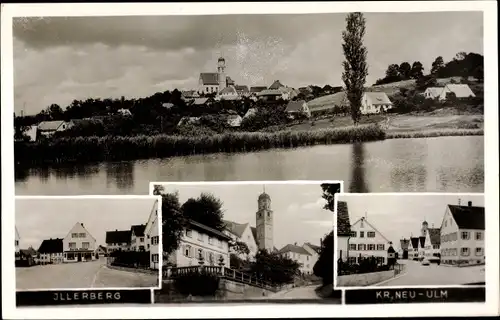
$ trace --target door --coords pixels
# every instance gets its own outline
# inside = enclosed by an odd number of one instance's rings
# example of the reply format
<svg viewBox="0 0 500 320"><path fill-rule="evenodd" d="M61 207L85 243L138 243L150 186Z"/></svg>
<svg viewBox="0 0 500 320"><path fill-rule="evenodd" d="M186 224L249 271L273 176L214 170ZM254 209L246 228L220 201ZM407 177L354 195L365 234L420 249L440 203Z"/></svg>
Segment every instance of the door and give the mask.
<svg viewBox="0 0 500 320"><path fill-rule="evenodd" d="M82 261L82 258L81 253L77 253L77 261L80 262Z"/></svg>

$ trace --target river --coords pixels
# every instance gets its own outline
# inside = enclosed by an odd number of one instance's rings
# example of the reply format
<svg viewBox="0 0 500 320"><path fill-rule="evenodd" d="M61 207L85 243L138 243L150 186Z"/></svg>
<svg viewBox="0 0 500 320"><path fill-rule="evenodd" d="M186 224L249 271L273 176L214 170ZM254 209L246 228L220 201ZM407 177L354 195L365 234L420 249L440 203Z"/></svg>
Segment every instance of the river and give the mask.
<svg viewBox="0 0 500 320"><path fill-rule="evenodd" d="M327 145L289 149L276 149L250 153L215 154L159 159L154 159L118 162L107 162L82 166L73 166L16 171L15 195L140 195L149 193L149 181L231 181L252 180L256 181L271 180L344 180L345 191L356 192L484 192L484 136L456 137L423 138L417 139L396 139L358 144Z"/></svg>

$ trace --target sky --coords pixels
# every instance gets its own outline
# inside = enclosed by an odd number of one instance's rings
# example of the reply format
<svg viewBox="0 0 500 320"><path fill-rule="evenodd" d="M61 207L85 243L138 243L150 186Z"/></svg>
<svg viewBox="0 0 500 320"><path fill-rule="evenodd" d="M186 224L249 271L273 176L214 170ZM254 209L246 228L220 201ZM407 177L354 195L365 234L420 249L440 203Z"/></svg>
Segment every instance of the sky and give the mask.
<svg viewBox="0 0 500 320"><path fill-rule="evenodd" d="M121 17L81 17L15 18L13 27L15 112L33 115L55 102L64 108L75 99L100 98L138 98L173 89L197 89L199 72L215 72L218 56L226 58L226 72L237 84L270 86L275 79L295 88L312 84L340 86L343 58L341 33L345 28L345 13L324 13L326 14L282 15L133 16ZM366 32L364 43L368 51L368 86L384 76L388 64L418 61L429 71L433 60L440 55L448 62L460 51L483 53L483 23L482 12L427 12L423 13L366 13Z"/></svg>
<svg viewBox="0 0 500 320"><path fill-rule="evenodd" d="M66 199L61 198L57 199L44 198L38 199L17 198L15 203L16 209L16 226L20 235L20 249L26 249L30 246L37 250L44 239L57 238L64 238L77 222L82 223L87 230L96 240L96 245L106 245L105 240L106 231L121 230L129 230L132 225L146 224L156 199L152 198L132 199L78 199L74 198Z"/></svg>
<svg viewBox="0 0 500 320"><path fill-rule="evenodd" d="M423 193L421 194L407 195L396 195L392 194L357 196L343 194L338 196L338 200L347 202L350 221L351 225L364 216L368 222L378 230L399 249L399 239L419 236L423 220L428 221L428 228L440 228L447 204L458 205L459 199L462 205L467 205L468 201L472 201L473 206L484 206L484 198L483 194L471 195L457 195L443 194L427 195Z"/></svg>
<svg viewBox="0 0 500 320"><path fill-rule="evenodd" d="M323 209L325 201L322 197L322 190L319 184L235 184L209 184L179 185L167 184L164 191L168 193L178 192L181 204L190 198L197 198L203 192L212 194L223 202L224 219L240 223L248 223L255 228L256 222L256 213L258 209L258 198L264 189L271 199L271 209L274 215L274 245L279 249L288 244L302 245L305 241L319 246L322 238L333 229L333 212Z"/></svg>

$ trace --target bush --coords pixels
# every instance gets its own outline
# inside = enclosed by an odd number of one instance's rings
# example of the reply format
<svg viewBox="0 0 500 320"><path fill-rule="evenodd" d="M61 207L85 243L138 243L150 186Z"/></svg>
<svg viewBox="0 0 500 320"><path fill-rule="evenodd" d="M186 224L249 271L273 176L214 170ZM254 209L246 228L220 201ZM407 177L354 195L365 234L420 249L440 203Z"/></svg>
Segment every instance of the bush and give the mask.
<svg viewBox="0 0 500 320"><path fill-rule="evenodd" d="M133 251L113 251L109 256L113 258L111 264L118 266L141 267L149 267L150 263L150 257L149 252Z"/></svg>
<svg viewBox="0 0 500 320"><path fill-rule="evenodd" d="M220 280L218 276L204 271L194 271L180 275L174 279L174 286L176 290L180 293L184 295L201 296L214 296L219 287Z"/></svg>

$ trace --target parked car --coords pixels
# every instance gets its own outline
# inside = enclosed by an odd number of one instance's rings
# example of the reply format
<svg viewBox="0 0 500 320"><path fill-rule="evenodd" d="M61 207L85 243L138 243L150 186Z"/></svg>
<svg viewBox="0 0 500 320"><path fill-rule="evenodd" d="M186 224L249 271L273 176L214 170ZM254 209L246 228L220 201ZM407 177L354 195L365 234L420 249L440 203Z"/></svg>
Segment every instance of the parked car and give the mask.
<svg viewBox="0 0 500 320"><path fill-rule="evenodd" d="M423 260L422 261L422 265L427 266L431 265L430 264L429 260L425 259Z"/></svg>

